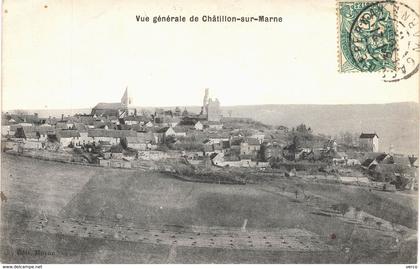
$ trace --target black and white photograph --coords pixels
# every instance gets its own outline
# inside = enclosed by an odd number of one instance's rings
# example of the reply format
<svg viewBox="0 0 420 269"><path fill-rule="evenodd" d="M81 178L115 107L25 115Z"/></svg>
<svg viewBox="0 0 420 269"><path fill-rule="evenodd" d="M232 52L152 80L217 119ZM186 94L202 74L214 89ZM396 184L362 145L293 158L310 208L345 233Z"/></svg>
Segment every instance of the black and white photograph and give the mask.
<svg viewBox="0 0 420 269"><path fill-rule="evenodd" d="M1 185L0 258L2 269L53 268L71 264L71 268L89 264L97 268L111 264L122 267L135 264L211 264L215 267L222 264L279 264L280 268L298 264L307 267L324 264L364 266L378 268L386 264L405 269L416 269L418 261L419 97L419 2L413 0L391 1L354 0L233 1L147 0L3 0L1 11Z"/></svg>

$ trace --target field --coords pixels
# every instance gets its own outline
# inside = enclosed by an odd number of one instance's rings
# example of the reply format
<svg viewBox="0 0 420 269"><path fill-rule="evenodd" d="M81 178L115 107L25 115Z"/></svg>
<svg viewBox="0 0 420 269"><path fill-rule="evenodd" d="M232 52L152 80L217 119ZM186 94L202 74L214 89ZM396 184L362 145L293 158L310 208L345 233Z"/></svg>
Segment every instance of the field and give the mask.
<svg viewBox="0 0 420 269"><path fill-rule="evenodd" d="M417 243L417 193L387 193L360 187L332 184L320 184L298 178L287 178L275 177L260 184L234 185L212 184L180 181L168 175L131 170L78 166L2 154L2 190L8 201L2 202L1 239L1 261L7 263L416 263Z"/></svg>

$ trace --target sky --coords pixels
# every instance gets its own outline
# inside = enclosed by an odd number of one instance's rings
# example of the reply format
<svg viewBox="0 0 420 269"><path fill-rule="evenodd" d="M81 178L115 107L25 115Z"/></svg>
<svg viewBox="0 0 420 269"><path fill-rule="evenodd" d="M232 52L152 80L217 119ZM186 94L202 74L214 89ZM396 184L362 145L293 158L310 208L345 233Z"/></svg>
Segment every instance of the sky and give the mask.
<svg viewBox="0 0 420 269"><path fill-rule="evenodd" d="M380 74L360 73L339 73L337 58L337 30L336 1L305 1L301 0L285 1L169 1L67 0L42 1L5 0L3 4L2 67L2 110L19 109L62 109L89 108L100 102L119 102L127 86L135 107L201 105L205 88L210 88L210 97L217 97L223 106L261 104L357 104L418 101L418 76L396 83L383 83ZM160 23L156 24L136 22L136 15L151 17L161 15L184 16L188 19L192 15L262 16L282 16L283 23Z"/></svg>

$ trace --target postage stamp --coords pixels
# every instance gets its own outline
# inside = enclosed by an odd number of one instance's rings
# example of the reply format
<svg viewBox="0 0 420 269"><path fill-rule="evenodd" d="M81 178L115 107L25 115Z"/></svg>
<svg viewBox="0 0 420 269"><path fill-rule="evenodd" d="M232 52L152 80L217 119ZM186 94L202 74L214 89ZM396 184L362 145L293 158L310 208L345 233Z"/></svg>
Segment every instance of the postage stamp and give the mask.
<svg viewBox="0 0 420 269"><path fill-rule="evenodd" d="M385 1L338 1L337 5L339 50L338 60L340 72L366 72L393 71L397 69L398 60L397 53L397 36L395 7L393 2Z"/></svg>

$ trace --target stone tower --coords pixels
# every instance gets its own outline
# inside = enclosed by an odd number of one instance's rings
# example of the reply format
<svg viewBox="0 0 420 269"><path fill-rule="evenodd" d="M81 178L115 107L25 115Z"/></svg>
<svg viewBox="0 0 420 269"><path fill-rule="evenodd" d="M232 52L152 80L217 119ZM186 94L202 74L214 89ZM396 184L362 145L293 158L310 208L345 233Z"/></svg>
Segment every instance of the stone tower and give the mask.
<svg viewBox="0 0 420 269"><path fill-rule="evenodd" d="M206 114L208 113L207 108L209 96L209 90L207 87L205 90L205 94L203 98L203 104L201 112L201 114Z"/></svg>

